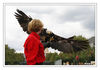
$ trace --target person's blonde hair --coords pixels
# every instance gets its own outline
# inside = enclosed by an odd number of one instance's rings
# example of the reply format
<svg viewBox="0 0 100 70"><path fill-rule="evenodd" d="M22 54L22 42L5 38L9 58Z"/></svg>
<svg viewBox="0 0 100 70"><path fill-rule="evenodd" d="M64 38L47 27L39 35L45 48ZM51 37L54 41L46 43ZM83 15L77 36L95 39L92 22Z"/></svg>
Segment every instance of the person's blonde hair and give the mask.
<svg viewBox="0 0 100 70"><path fill-rule="evenodd" d="M43 23L38 19L34 19L30 21L28 25L28 29L29 33L33 32L37 32L41 30L43 27Z"/></svg>

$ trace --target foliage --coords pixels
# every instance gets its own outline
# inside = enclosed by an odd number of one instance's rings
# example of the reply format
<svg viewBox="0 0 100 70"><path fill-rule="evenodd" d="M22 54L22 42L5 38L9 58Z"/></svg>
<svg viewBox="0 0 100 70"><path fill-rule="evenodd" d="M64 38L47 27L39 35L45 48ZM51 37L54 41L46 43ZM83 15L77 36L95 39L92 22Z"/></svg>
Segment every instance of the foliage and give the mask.
<svg viewBox="0 0 100 70"><path fill-rule="evenodd" d="M62 59L64 61L62 62L67 62L67 61L71 63L76 64L77 60L74 58L77 56L79 56L79 61L77 62L87 63L85 62L95 61L95 48L89 48L89 49L76 53L69 53L71 54L67 53L59 53L61 54L53 53L48 53L46 56L46 61L53 62L59 59Z"/></svg>
<svg viewBox="0 0 100 70"><path fill-rule="evenodd" d="M59 56L57 53L47 53L46 57L46 61L53 62L61 58Z"/></svg>
<svg viewBox="0 0 100 70"><path fill-rule="evenodd" d="M15 53L15 50L8 47L8 45L5 45L5 64L8 65L18 65L22 62L24 61L24 57L22 53Z"/></svg>
<svg viewBox="0 0 100 70"><path fill-rule="evenodd" d="M80 55L80 61L82 62L86 62L95 61L95 48L94 47L92 48L86 49L88 50L81 51L79 55Z"/></svg>
<svg viewBox="0 0 100 70"><path fill-rule="evenodd" d="M74 40L83 40L81 41L88 40L86 38L81 35L77 36L74 36Z"/></svg>

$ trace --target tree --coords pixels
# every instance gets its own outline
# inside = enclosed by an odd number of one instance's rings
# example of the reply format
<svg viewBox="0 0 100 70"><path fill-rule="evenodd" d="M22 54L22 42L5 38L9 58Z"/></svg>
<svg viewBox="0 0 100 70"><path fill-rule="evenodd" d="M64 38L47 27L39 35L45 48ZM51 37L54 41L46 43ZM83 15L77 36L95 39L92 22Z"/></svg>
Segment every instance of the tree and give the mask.
<svg viewBox="0 0 100 70"><path fill-rule="evenodd" d="M77 36L74 36L74 40L79 40L83 41L88 40L86 38L81 35Z"/></svg>
<svg viewBox="0 0 100 70"><path fill-rule="evenodd" d="M22 61L23 63L25 59L24 58L23 54L21 53L15 53L15 50L8 47L8 45L5 45L5 65L19 65Z"/></svg>

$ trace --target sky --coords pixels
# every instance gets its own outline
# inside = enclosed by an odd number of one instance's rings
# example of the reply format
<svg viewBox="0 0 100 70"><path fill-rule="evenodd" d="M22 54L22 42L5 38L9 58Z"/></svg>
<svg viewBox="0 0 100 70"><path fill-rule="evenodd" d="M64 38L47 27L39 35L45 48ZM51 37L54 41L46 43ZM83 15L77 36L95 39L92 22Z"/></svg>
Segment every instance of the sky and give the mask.
<svg viewBox="0 0 100 70"><path fill-rule="evenodd" d="M95 6L93 5L69 5L59 6L61 5L55 6L34 6L30 5L32 6L6 6L5 15L5 43L8 44L9 47L14 49L17 51L15 52L20 52L24 53L24 49L23 45L25 41L28 36L28 34L23 31L16 19L14 15L14 12L16 12L16 9L19 9L26 13L29 17L30 16L34 19L39 19L43 22L44 26L44 28L46 28L56 34L62 37L66 38L70 37L74 35L78 36L79 35L83 35L81 36L88 38L86 39L93 37L91 36L95 36ZM49 48L49 51L54 52L60 52L56 50L54 50L51 48Z"/></svg>

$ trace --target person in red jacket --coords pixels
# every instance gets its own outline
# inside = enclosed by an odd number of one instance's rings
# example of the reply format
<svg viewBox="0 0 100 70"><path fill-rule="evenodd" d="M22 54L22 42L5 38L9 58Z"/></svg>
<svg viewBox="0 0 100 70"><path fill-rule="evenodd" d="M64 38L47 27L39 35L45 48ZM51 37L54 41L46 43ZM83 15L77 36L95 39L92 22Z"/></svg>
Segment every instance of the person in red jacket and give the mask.
<svg viewBox="0 0 100 70"><path fill-rule="evenodd" d="M26 40L24 44L24 52L27 64L28 65L35 65L42 64L45 60L44 51L44 47L42 43L40 42L40 38L39 34L40 34L43 27L43 25L41 21L37 19L33 19L33 20L29 22L28 26L28 30L30 33L30 34Z"/></svg>

